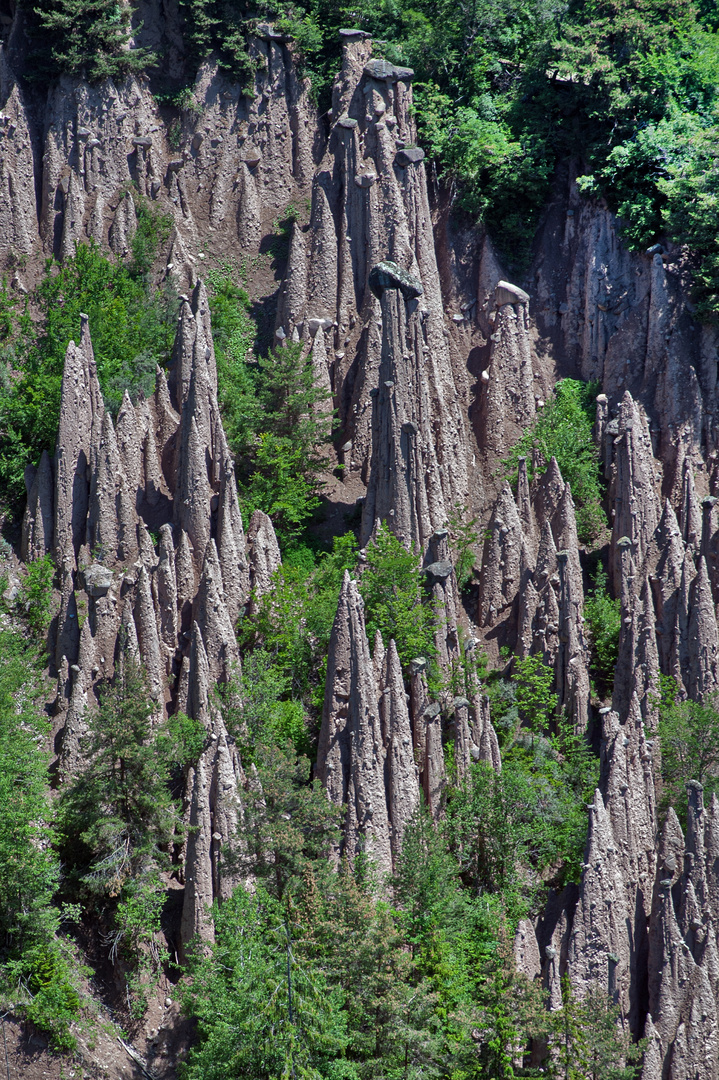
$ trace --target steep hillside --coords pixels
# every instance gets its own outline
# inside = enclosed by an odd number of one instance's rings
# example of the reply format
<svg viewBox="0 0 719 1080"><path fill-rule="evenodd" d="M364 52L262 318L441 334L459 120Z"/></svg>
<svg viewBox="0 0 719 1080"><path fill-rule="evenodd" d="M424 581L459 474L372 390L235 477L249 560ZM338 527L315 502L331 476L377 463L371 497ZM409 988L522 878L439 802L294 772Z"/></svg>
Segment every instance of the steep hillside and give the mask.
<svg viewBox="0 0 719 1080"><path fill-rule="evenodd" d="M304 72L327 72L327 38L313 49L285 10L273 22L243 21L241 58L228 61L230 15L204 4L139 5L142 26L111 19L82 76L58 69L66 27L50 49L46 6L8 7L0 56L1 472L4 484L0 860L1 984L16 1075L34 1077L65 1055L79 1074L208 1077L569 1077L715 1080L719 1066L719 801L719 541L716 389L719 339L705 291L697 301L697 250L665 234L649 248L635 243L599 190L600 158L592 191L570 144L526 222L539 222L528 260L508 262L505 234L466 215L474 189L462 169L443 171L426 126L432 95L390 49L361 29L340 29L330 108Z"/></svg>

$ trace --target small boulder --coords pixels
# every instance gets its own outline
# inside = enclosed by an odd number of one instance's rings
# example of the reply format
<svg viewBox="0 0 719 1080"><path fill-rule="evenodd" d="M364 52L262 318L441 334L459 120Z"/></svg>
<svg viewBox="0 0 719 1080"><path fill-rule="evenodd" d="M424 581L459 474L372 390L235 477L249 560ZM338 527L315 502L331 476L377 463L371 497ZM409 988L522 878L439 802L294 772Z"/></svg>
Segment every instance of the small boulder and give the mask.
<svg viewBox="0 0 719 1080"><path fill-rule="evenodd" d="M94 563L82 571L82 578L85 591L92 597L100 597L106 595L113 583L113 574L111 570L99 563Z"/></svg>
<svg viewBox="0 0 719 1080"><path fill-rule="evenodd" d="M369 286L374 295L380 300L386 289L398 289L407 301L421 296L424 292L421 281L392 261L384 261L375 265L369 274Z"/></svg>
<svg viewBox="0 0 719 1080"><path fill-rule="evenodd" d="M422 148L415 146L408 146L399 150L395 157L395 164L403 168L411 165L420 163L424 160L425 154Z"/></svg>

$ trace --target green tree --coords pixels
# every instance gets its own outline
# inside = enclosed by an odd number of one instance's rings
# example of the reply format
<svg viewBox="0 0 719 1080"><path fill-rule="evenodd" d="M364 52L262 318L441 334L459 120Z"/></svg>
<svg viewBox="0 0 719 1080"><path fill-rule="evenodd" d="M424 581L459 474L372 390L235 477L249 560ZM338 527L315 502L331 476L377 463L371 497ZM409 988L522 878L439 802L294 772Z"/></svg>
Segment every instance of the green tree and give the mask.
<svg viewBox="0 0 719 1080"><path fill-rule="evenodd" d="M705 786L708 794L719 789L719 696L707 695L702 702L681 698L676 682L671 676L660 676L661 690L659 701L659 734L662 757L662 776L664 784L663 802L665 807L672 805L683 819L686 814L686 785L691 779Z"/></svg>
<svg viewBox="0 0 719 1080"><path fill-rule="evenodd" d="M44 689L41 672L42 661L18 629L6 626L0 630L0 992L19 1003L20 1010L34 1024L47 1033L56 1049L71 1050L76 1046L71 1026L79 1016L82 1002L77 988L80 972L72 951L60 935L61 913L52 903L60 880L60 864L54 849L55 827L48 786L49 726L42 714Z"/></svg>
<svg viewBox="0 0 719 1080"><path fill-rule="evenodd" d="M332 849L339 845L339 822L343 811L328 801L325 793L318 781L310 782L310 764L308 759L298 754L289 742L282 745L268 740L255 743L253 757L261 787L248 791L245 798L245 827L244 834L246 869L264 881L266 889L279 899L295 888L308 868L317 862L327 860Z"/></svg>
<svg viewBox="0 0 719 1080"><path fill-rule="evenodd" d="M597 569L593 589L585 600L584 613L589 634L591 654L591 663L590 670L597 684L597 689L602 696L608 695L611 691L618 654L621 621L620 598L612 599L608 593L606 573L600 563Z"/></svg>
<svg viewBox="0 0 719 1080"><path fill-rule="evenodd" d="M121 78L130 73L138 73L155 60L154 55L145 49L130 48L132 7L117 3L108 4L105 0L24 0L23 6L29 13L28 33L31 43L31 64L29 68L30 78L37 80L55 78L64 74L82 75L94 82L107 78Z"/></svg>
<svg viewBox="0 0 719 1080"><path fill-rule="evenodd" d="M562 982L562 1006L551 1015L552 1025L550 1075L565 1080L633 1080L638 1074L644 1043L634 1044L629 1030L622 1018L620 1010L603 989L594 986L582 1001L574 997L567 977Z"/></svg>
<svg viewBox="0 0 719 1080"><path fill-rule="evenodd" d="M602 506L603 491L600 477L598 452L593 440L593 428L599 384L564 379L556 384L554 398L548 402L532 425L527 429L504 463L507 469L507 476L516 482L518 457L526 457L529 480L545 471L553 456L557 460L564 482L569 483L576 508L577 528L580 541L591 544L606 526L606 518Z"/></svg>
<svg viewBox="0 0 719 1080"><path fill-rule="evenodd" d="M200 1042L192 1051L184 1074L188 1080L205 1080L252 1077L258 1080L295 1077L310 1080L342 1075L331 1066L347 1045L346 1018L342 1010L342 995L331 984L324 969L305 955L304 938L306 931L290 901L283 903L267 893L261 884L251 893L241 887L214 913L215 939L209 957L199 950L190 966L192 981L185 997L185 1005L198 1022Z"/></svg>
<svg viewBox="0 0 719 1080"><path fill-rule="evenodd" d="M242 456L239 473L241 499L249 514L255 509L261 509L272 517L283 547L299 536L308 519L319 505L319 493L322 487L321 474L328 466L327 448L332 422L329 395L316 384L311 357L300 345L287 344L257 359L254 375L256 404L254 408L253 439Z"/></svg>
<svg viewBox="0 0 719 1080"><path fill-rule="evenodd" d="M553 669L546 664L541 656L532 655L515 661L513 675L513 681L515 689L515 700L520 720L530 731L547 733L555 720L558 700L553 688L555 679Z"/></svg>
<svg viewBox="0 0 719 1080"><path fill-rule="evenodd" d="M413 658L422 656L431 659L435 654L433 630L435 616L431 606L425 601L421 563L417 552L413 549L408 551L389 529L381 524L376 534L367 546L367 559L360 581L360 591L364 602L367 633L370 643L374 641L375 634L378 630L386 647L394 638L402 666L406 667Z"/></svg>
<svg viewBox="0 0 719 1080"><path fill-rule="evenodd" d="M170 868L169 847L182 830L180 812L168 789L172 767L178 756L172 744L171 730L157 721L157 705L149 696L143 672L129 655L118 666L113 684L105 689L99 709L88 716L89 732L84 749L84 765L62 791L59 801L60 850L66 864L65 891L103 915L110 925L106 938L112 960L123 958L128 988L134 994L134 1009L141 1014L145 1006L143 976L158 966L154 938L160 927L160 914L165 898L161 872Z"/></svg>

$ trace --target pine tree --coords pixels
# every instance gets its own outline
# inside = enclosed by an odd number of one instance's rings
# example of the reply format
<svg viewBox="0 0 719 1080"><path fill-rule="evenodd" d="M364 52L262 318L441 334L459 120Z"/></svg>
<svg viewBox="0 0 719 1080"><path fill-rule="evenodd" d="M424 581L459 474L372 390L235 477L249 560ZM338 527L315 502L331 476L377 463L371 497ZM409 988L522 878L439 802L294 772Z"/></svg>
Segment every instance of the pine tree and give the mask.
<svg viewBox="0 0 719 1080"><path fill-rule="evenodd" d="M105 0L25 0L25 6L29 13L28 32L32 42L31 57L32 62L28 67L28 77L37 80L44 80L66 74L83 75L92 81L99 81L107 77L116 78L141 71L156 59L147 49L129 49L131 33L130 24L133 9L117 0L110 3Z"/></svg>

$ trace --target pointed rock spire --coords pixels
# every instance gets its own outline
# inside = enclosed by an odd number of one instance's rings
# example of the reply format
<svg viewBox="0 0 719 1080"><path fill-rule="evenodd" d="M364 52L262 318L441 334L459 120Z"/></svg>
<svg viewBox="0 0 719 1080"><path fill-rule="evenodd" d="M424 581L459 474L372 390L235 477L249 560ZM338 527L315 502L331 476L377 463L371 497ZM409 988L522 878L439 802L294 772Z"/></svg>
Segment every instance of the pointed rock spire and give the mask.
<svg viewBox="0 0 719 1080"><path fill-rule="evenodd" d="M488 528L483 551L479 593L480 625L492 626L507 614L507 609L514 603L520 583L520 571L522 528L516 505L509 484L505 481L499 496Z"/></svg>
<svg viewBox="0 0 719 1080"><path fill-rule="evenodd" d="M136 559L138 554L137 533L137 520L135 512L135 499L128 489L110 414L106 412L103 419L101 439L93 455L94 463L91 476L87 531L87 539L91 549L100 560L127 562Z"/></svg>
<svg viewBox="0 0 719 1080"><path fill-rule="evenodd" d="M250 581L250 586L255 602L271 591L273 575L281 564L281 555L275 532L270 518L263 511L257 510L253 514L248 528L247 539Z"/></svg>
<svg viewBox="0 0 719 1080"><path fill-rule="evenodd" d="M495 317L486 382L483 386L479 407L480 415L478 432L480 447L501 457L516 443L522 431L536 416L536 407L529 332L528 295L516 287L504 288L501 281L495 291Z"/></svg>
<svg viewBox="0 0 719 1080"><path fill-rule="evenodd" d="M222 463L217 522L217 547L222 576L225 600L231 624L235 625L242 606L246 601L250 592L249 571L246 554L244 533L237 495L234 466L229 453Z"/></svg>
<svg viewBox="0 0 719 1080"><path fill-rule="evenodd" d="M430 539L423 572L426 576L427 586L431 589L433 606L437 615L435 634L438 661L443 668L447 669L459 660L460 653L458 628L461 606L457 581L448 541L448 531L445 527L434 531Z"/></svg>
<svg viewBox="0 0 719 1080"><path fill-rule="evenodd" d="M585 866L568 951L569 975L574 988L582 996L595 983L619 1002L623 1013L633 1016L638 1006L631 993L633 960L630 930L632 920L610 817L605 807L601 792L597 790L589 814L589 833Z"/></svg>
<svg viewBox="0 0 719 1080"><path fill-rule="evenodd" d="M316 772L333 803L348 804L343 846L351 859L362 849L374 860L381 875L392 870L392 853L384 778L385 758L374 671L365 630L363 604L355 581L345 572L330 641L324 707L319 740Z"/></svg>
<svg viewBox="0 0 719 1080"><path fill-rule="evenodd" d="M74 558L85 540L86 522L88 509L92 435L102 421L102 403L85 319L83 323L80 347L70 342L66 352L61 391L60 418L55 459L55 517L54 528L56 559L60 562L66 554L72 553Z"/></svg>
<svg viewBox="0 0 719 1080"><path fill-rule="evenodd" d="M702 700L705 695L716 690L719 677L719 636L717 630L716 616L705 558L699 560L698 570L691 587L691 609L688 626L688 661L685 684L688 693L691 698Z"/></svg>
<svg viewBox="0 0 719 1080"><path fill-rule="evenodd" d="M197 623L201 632L207 655L211 682L228 681L233 669L239 666L239 654L233 626L225 603L221 571L215 543L211 540L208 544L196 597L193 606L193 616Z"/></svg>
<svg viewBox="0 0 719 1080"><path fill-rule="evenodd" d="M159 703L163 701L163 678L164 666L162 662L149 574L146 567L141 565L138 573L137 596L134 613L141 658L147 675L150 693L154 700Z"/></svg>
<svg viewBox="0 0 719 1080"><path fill-rule="evenodd" d="M153 577L153 594L161 640L171 655L177 646L178 624L176 566L171 525L165 524L159 530L159 559L157 569Z"/></svg>
<svg viewBox="0 0 719 1080"><path fill-rule="evenodd" d="M38 468L30 473L26 470L26 486L29 480L27 504L22 523L21 558L24 562L31 562L51 552L53 548L54 521L53 506L53 478L52 467L48 453L43 450Z"/></svg>
<svg viewBox="0 0 719 1080"><path fill-rule="evenodd" d="M404 830L419 804L419 788L417 767L414 758L409 715L400 662L394 640L390 640L387 651L385 688L382 697L382 709L387 739L388 785L388 803L392 853L395 864L400 854Z"/></svg>
<svg viewBox="0 0 719 1080"><path fill-rule="evenodd" d="M693 464L688 456L683 462L682 493L681 522L682 540L698 557L702 536L702 514L695 487Z"/></svg>
<svg viewBox="0 0 719 1080"><path fill-rule="evenodd" d="M615 592L620 592L620 561L617 551L617 542L624 536L631 541L636 567L643 569L660 516L659 501L656 490L656 464L652 451L651 437L644 412L626 390L620 405L618 415L618 436L615 441L616 451L613 482L614 498L614 518L612 543Z"/></svg>
<svg viewBox="0 0 719 1080"><path fill-rule="evenodd" d="M377 520L383 521L407 545L424 546L433 528L442 525L446 517L443 492L435 449L436 441L429 426L429 408L424 408L427 390L413 360L415 338L421 332L417 301L424 291L419 280L393 263L385 262L376 265L370 273L370 287L379 299L382 316L382 343L378 382L374 389L372 409L372 453L367 495L363 508L361 535L363 545L367 543Z"/></svg>

